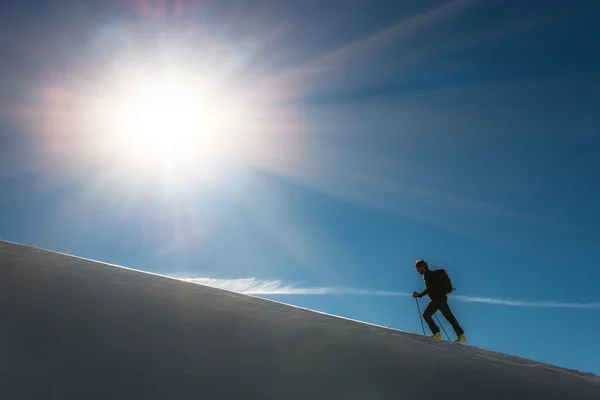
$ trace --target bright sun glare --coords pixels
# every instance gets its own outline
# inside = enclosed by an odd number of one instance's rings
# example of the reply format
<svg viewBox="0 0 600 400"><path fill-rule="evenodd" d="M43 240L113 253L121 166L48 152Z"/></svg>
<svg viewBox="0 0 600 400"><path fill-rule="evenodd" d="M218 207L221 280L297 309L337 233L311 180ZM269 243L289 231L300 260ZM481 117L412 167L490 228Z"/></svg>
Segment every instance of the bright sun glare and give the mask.
<svg viewBox="0 0 600 400"><path fill-rule="evenodd" d="M227 158L234 158L242 145L240 136L245 125L247 130L247 110L241 106L242 100L223 84L199 75L182 72L175 68L147 72L140 68L122 75L108 89L108 95L103 99L102 106L96 113L96 121L101 124L101 134L104 147L119 162L127 163L128 167L147 172L159 171L180 173L186 169L199 169L211 167Z"/></svg>

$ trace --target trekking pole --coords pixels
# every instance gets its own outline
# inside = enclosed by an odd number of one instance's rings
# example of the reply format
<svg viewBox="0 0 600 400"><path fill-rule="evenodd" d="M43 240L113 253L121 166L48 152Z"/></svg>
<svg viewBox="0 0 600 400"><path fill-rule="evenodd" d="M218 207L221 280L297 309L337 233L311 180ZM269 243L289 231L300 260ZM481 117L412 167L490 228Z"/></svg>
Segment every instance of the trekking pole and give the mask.
<svg viewBox="0 0 600 400"><path fill-rule="evenodd" d="M425 331L423 323L422 314L421 316L420 306L417 298L415 296L415 299L417 306L420 320L423 332L424 337L425 335Z"/></svg>
<svg viewBox="0 0 600 400"><path fill-rule="evenodd" d="M436 319L440 327L441 327L445 334L448 339L449 342L450 340L449 335L447 333L444 327L441 323L439 319L435 313L434 316Z"/></svg>

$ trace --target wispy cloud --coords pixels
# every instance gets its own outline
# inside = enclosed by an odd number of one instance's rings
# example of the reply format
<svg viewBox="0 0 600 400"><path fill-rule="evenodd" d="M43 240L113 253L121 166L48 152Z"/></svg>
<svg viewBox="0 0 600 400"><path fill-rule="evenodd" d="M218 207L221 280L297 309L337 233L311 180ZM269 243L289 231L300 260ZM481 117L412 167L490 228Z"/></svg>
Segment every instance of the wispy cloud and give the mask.
<svg viewBox="0 0 600 400"><path fill-rule="evenodd" d="M344 287L302 287L298 284L291 284L278 280L262 280L254 278L228 279L220 279L204 277L197 278L175 277L182 280L250 295L352 295L375 296L411 296L411 293L398 291L373 290L360 288ZM457 295L451 297L458 301L473 303L481 303L506 306L519 307L550 308L569 308L592 309L600 309L600 303L586 303L543 301L531 301L513 300Z"/></svg>
<svg viewBox="0 0 600 400"><path fill-rule="evenodd" d="M280 294L281 295L365 295L388 296L410 296L410 293L390 291L374 290L369 290L357 288L329 287L301 287L297 284L287 284L278 280L267 281L254 278L228 279L202 278L185 278L177 277L178 279L237 292L245 294L260 295Z"/></svg>
<svg viewBox="0 0 600 400"><path fill-rule="evenodd" d="M480 297L472 297L468 296L454 295L453 298L460 301L467 302L483 303L501 305L507 306L524 307L551 308L572 308L595 309L600 309L600 303L584 303L566 302L544 301L533 301L511 300Z"/></svg>

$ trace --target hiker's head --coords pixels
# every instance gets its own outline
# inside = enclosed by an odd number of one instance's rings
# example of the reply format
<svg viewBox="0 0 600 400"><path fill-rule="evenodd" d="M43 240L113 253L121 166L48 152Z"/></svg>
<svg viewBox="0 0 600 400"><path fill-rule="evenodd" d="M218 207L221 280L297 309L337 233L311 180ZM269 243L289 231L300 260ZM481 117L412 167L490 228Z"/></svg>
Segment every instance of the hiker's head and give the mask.
<svg viewBox="0 0 600 400"><path fill-rule="evenodd" d="M417 260L415 264L415 268L419 274L423 275L428 269L428 264L423 260Z"/></svg>

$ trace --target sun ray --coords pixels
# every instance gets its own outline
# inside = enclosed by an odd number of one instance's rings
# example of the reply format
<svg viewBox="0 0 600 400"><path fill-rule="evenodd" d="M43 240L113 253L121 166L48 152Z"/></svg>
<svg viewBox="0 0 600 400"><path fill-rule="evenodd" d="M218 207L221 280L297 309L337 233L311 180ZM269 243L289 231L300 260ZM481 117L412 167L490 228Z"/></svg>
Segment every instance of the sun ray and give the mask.
<svg viewBox="0 0 600 400"><path fill-rule="evenodd" d="M372 53L384 48L388 48L392 41L407 37L452 17L466 9L477 4L476 0L451 0L437 7L423 12L407 19L403 18L394 24L369 35L358 39L301 64L266 77L261 84L267 87L287 88L284 95L280 89L276 92L281 99L294 100L310 92L319 91L318 83L326 82L326 80L314 78L323 72L334 71L347 65L354 64L358 61L368 59ZM266 90L267 93L276 93L272 90ZM312 84L307 84L309 80Z"/></svg>

